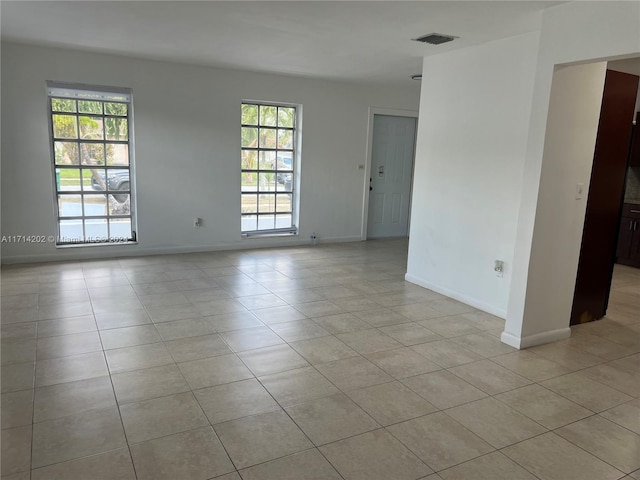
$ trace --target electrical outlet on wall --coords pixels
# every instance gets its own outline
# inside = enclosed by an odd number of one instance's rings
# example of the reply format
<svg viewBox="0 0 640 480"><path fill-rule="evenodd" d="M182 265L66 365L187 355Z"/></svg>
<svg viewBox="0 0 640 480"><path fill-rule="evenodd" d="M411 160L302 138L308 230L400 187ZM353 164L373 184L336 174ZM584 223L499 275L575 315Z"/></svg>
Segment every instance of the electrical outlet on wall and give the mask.
<svg viewBox="0 0 640 480"><path fill-rule="evenodd" d="M494 271L497 277L503 277L504 271L504 261L500 260L495 260L494 267Z"/></svg>

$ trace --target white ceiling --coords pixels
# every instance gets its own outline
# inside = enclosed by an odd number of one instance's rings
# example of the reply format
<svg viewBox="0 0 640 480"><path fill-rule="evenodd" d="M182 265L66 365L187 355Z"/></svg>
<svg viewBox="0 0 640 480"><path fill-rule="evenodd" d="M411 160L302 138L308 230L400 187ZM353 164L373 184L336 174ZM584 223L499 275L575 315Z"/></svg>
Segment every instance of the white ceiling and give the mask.
<svg viewBox="0 0 640 480"><path fill-rule="evenodd" d="M255 2L235 1L140 1L43 1L1 1L1 39L32 44L43 44L184 63L298 75L350 81L411 85L410 74L420 73L423 57L537 29L540 10L560 2L534 1L450 1L400 1L259 1ZM453 42L439 46L420 44L410 39L433 32L460 36Z"/></svg>

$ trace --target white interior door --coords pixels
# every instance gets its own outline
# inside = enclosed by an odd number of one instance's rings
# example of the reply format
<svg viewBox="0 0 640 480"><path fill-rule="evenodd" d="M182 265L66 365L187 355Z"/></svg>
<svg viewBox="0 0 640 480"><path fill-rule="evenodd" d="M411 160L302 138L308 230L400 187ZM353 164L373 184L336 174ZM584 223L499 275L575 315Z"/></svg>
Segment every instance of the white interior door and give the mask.
<svg viewBox="0 0 640 480"><path fill-rule="evenodd" d="M416 129L416 118L381 115L374 115L370 185L367 230L367 238L396 237L408 236L409 213Z"/></svg>

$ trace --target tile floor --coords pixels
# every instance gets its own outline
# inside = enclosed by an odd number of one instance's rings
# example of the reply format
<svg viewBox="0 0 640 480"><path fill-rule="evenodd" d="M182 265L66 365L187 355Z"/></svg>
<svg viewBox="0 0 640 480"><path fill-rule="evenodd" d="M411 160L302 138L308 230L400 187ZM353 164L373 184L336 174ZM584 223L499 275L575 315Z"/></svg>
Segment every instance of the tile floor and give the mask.
<svg viewBox="0 0 640 480"><path fill-rule="evenodd" d="M498 341L504 321L404 281L407 242L395 240L308 247L191 254L5 267L2 271L1 386L2 480L130 480L302 480L306 479L387 480L534 480L640 479L640 270L617 267L608 318L573 328L571 339L519 352Z"/></svg>

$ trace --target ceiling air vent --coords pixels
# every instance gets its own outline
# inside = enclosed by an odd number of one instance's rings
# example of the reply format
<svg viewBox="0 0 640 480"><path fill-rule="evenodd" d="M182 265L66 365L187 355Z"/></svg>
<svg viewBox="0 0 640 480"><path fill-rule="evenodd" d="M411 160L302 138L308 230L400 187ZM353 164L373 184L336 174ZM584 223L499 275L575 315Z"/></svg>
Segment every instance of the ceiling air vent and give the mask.
<svg viewBox="0 0 640 480"><path fill-rule="evenodd" d="M435 45L439 45L444 43L449 42L459 37L454 36L435 33L431 33L412 40L424 43Z"/></svg>

